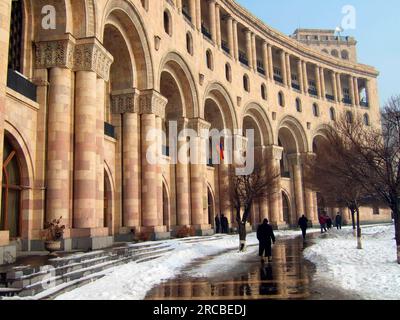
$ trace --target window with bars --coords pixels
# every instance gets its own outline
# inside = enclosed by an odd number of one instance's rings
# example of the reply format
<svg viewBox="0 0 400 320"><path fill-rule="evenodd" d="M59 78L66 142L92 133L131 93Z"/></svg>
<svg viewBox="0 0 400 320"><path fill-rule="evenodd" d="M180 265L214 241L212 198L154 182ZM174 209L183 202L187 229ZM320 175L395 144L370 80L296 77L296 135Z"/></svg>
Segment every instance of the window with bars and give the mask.
<svg viewBox="0 0 400 320"><path fill-rule="evenodd" d="M22 53L23 31L23 5L22 0L17 1L12 1L12 9L10 29L9 53L8 68L18 72L22 73Z"/></svg>

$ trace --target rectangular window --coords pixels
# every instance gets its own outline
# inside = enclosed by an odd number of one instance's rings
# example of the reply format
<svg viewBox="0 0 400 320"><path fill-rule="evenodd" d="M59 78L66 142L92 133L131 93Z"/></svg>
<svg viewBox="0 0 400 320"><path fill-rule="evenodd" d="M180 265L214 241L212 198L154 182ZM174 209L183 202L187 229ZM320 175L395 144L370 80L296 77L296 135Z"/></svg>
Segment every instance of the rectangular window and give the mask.
<svg viewBox="0 0 400 320"><path fill-rule="evenodd" d="M380 208L378 207L374 207L373 210L373 215L380 215Z"/></svg>

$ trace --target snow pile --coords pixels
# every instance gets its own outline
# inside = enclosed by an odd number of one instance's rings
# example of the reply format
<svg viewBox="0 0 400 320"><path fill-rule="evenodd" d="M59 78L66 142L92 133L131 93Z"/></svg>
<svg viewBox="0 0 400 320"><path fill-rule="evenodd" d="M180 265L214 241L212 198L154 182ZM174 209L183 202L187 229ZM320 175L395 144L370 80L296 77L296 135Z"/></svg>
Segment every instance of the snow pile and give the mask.
<svg viewBox="0 0 400 320"><path fill-rule="evenodd" d="M315 280L347 290L351 290L366 299L396 300L400 299L400 265L397 264L396 257L396 244L394 240L394 228L391 224L390 226L384 226L364 227L362 231L363 235L363 250L358 250L356 240L351 229L345 229L341 231L333 231L315 240L316 244L308 248L304 252L305 258L315 264L317 268Z"/></svg>

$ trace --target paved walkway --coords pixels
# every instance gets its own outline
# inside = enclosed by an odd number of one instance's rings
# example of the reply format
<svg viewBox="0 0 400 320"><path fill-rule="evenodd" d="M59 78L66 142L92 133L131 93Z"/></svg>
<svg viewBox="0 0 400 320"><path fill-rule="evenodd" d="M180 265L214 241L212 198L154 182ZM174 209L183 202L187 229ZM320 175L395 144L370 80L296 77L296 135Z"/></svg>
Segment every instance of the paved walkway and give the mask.
<svg viewBox="0 0 400 320"><path fill-rule="evenodd" d="M279 239L273 249L273 263L260 264L260 260L256 255L250 256L247 260L239 262L228 274L215 276L207 275L207 277L194 277L190 276L192 270L197 269L211 260L214 257L207 257L196 261L184 269L178 277L161 284L151 290L147 295L146 300L249 300L261 299L284 300L321 299L325 300L336 299L344 300L358 298L351 294L338 291L314 282L312 279L315 269L313 265L303 259L302 252L307 246L313 244L311 239L304 243L301 238L287 240Z"/></svg>

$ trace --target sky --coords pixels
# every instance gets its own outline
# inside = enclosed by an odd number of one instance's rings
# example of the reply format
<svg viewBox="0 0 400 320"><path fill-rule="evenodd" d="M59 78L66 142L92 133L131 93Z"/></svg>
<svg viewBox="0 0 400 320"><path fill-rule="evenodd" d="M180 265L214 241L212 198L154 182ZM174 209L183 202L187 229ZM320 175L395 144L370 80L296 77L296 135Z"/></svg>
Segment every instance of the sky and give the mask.
<svg viewBox="0 0 400 320"><path fill-rule="evenodd" d="M286 0L273 1L269 0L236 0L243 6L268 25L287 35L292 34L294 30L300 27L305 28L334 29L342 24L350 16L342 12L343 7L351 5L355 10L355 27L346 30L341 34L355 37L357 41L358 62L373 66L381 73L378 79L380 100L382 105L393 95L400 95L400 0Z"/></svg>

